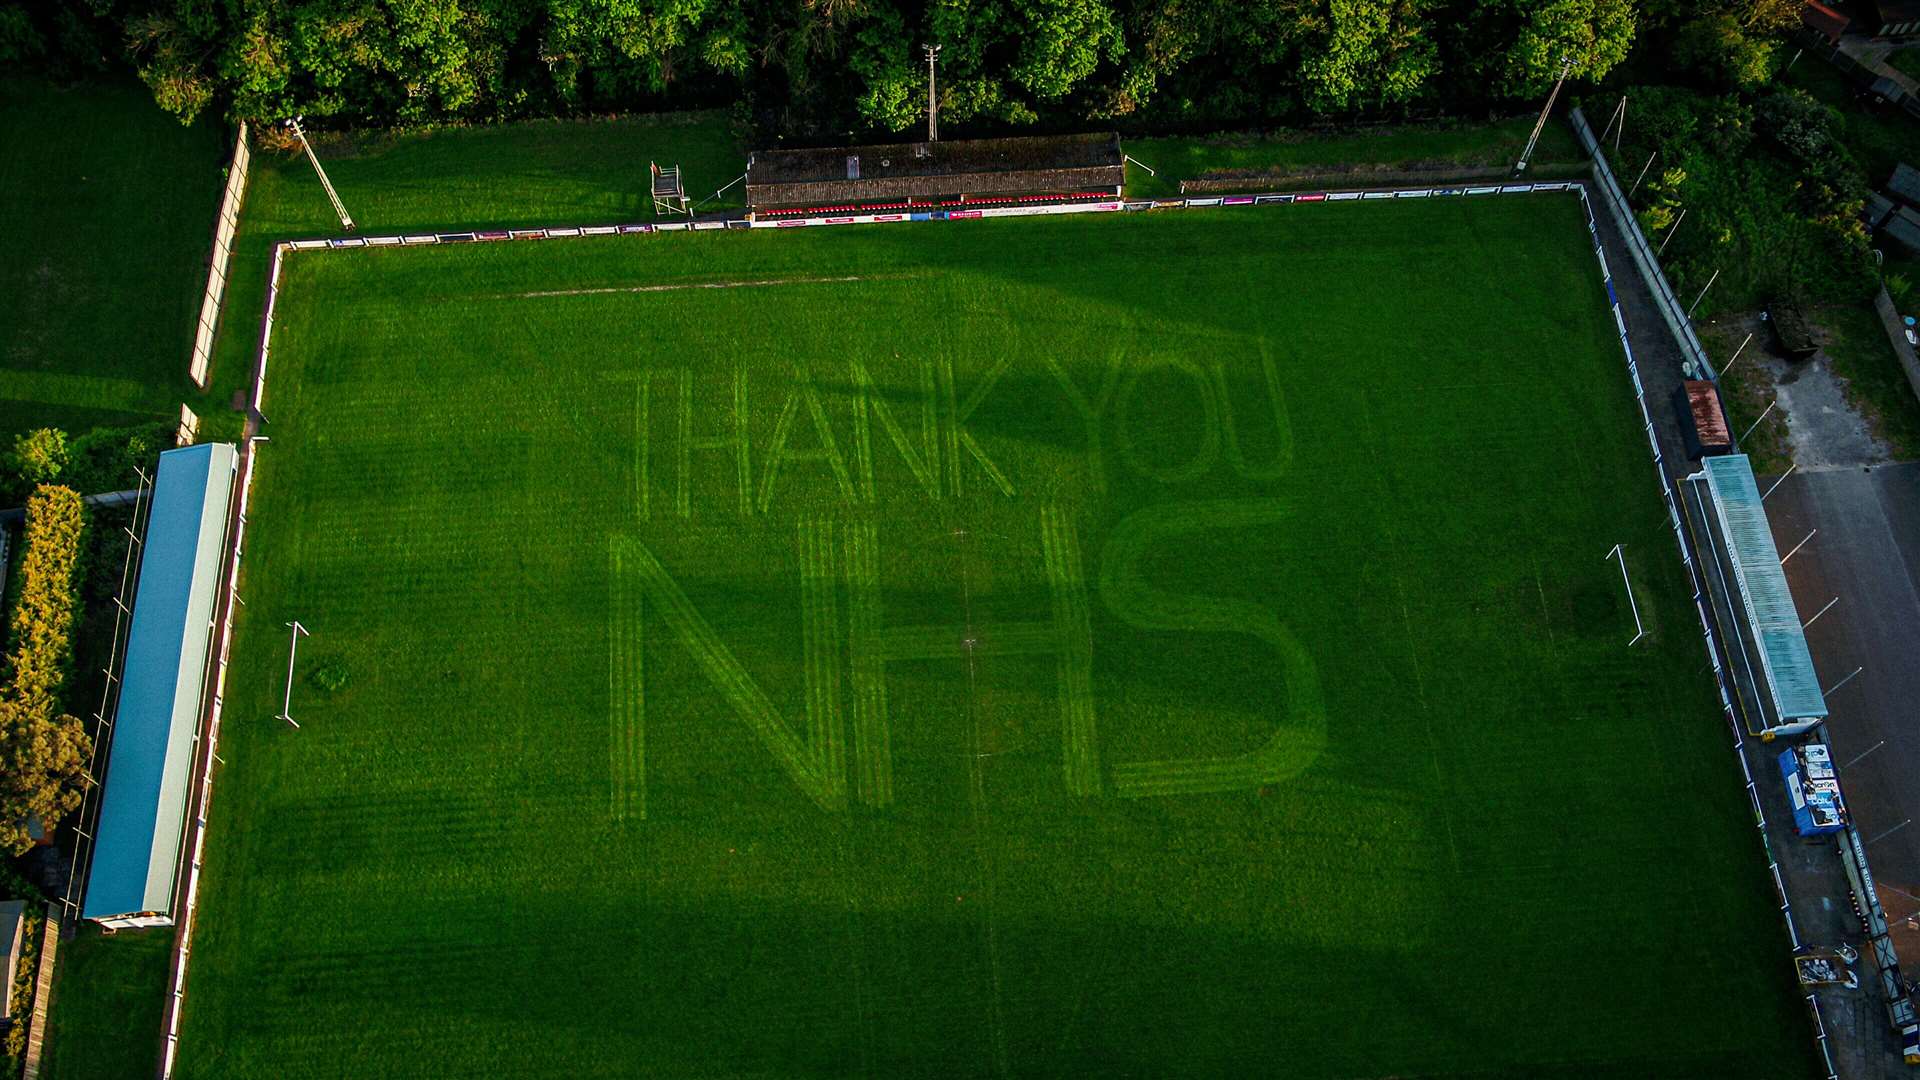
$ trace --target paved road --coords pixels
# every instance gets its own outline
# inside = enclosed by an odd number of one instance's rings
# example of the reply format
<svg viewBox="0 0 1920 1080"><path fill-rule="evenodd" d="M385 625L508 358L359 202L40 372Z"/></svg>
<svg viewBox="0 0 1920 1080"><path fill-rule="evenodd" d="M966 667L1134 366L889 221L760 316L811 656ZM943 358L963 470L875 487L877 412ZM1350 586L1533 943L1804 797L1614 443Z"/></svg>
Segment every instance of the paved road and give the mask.
<svg viewBox="0 0 1920 1080"><path fill-rule="evenodd" d="M1920 824L1899 826L1920 814L1920 662L1920 462L1864 468L1793 473L1766 502L1777 543L1784 553L1817 527L1815 538L1787 563L1788 579L1803 618L1810 618L1836 596L1840 602L1806 630L1821 680L1831 687L1859 666L1865 669L1831 695L1828 734L1842 765L1865 754L1842 775L1862 835L1868 838L1899 828L1871 845L1869 855L1878 879L1907 891L1920 892ZM1920 902L1910 901L1888 913L1895 917L1920 908Z"/></svg>

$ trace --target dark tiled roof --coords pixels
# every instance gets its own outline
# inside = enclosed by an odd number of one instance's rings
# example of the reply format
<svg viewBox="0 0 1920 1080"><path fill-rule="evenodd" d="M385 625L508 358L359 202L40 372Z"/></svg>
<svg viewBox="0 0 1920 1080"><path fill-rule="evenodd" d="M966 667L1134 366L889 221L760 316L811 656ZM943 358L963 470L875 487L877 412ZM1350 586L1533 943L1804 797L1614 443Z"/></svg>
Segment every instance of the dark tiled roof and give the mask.
<svg viewBox="0 0 1920 1080"><path fill-rule="evenodd" d="M1118 135L1107 133L1066 136L966 140L755 152L748 161L747 201L756 206L796 203L969 194L1108 189L1125 183Z"/></svg>

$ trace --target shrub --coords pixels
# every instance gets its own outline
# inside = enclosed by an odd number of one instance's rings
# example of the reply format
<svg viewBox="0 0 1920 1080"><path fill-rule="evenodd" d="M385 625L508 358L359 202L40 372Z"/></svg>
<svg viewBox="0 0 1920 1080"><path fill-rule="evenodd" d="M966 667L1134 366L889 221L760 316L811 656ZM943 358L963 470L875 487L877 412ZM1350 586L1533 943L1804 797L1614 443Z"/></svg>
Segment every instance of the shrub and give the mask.
<svg viewBox="0 0 1920 1080"><path fill-rule="evenodd" d="M28 486L51 483L59 478L69 461L69 450L65 433L59 429L41 428L16 437L8 464L20 479Z"/></svg>
<svg viewBox="0 0 1920 1080"><path fill-rule="evenodd" d="M0 844L18 854L32 845L27 826L31 818L50 829L80 804L80 785L91 743L77 719L60 711L60 698L72 654L71 633L77 608L75 597L84 521L80 496L70 488L42 485L29 497L18 573L13 584L16 598L6 666L6 684L0 696Z"/></svg>
<svg viewBox="0 0 1920 1080"><path fill-rule="evenodd" d="M311 676L312 683L321 690L330 694L343 690L350 684L350 672L345 664L337 660L329 660L314 670Z"/></svg>

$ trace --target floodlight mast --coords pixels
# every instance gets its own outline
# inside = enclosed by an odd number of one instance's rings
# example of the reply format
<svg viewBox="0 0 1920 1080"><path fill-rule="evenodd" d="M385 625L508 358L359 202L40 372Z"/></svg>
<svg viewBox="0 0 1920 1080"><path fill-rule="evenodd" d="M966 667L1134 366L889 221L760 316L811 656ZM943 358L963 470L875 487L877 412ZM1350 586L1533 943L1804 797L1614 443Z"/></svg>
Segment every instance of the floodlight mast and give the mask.
<svg viewBox="0 0 1920 1080"><path fill-rule="evenodd" d="M937 141L937 106L935 70L937 57L941 49L941 45L923 44L923 51L927 60L929 71L928 114L928 142Z"/></svg>
<svg viewBox="0 0 1920 1080"><path fill-rule="evenodd" d="M321 183L344 230L350 232L354 231L355 225L331 183L318 158L299 123L299 116L288 118L286 123L295 135L315 170Z"/></svg>
<svg viewBox="0 0 1920 1080"><path fill-rule="evenodd" d="M1524 173L1553 106L1571 70L1573 59L1570 54L1562 57L1562 69L1532 131L1527 144L1514 170L1514 176L1518 177Z"/></svg>

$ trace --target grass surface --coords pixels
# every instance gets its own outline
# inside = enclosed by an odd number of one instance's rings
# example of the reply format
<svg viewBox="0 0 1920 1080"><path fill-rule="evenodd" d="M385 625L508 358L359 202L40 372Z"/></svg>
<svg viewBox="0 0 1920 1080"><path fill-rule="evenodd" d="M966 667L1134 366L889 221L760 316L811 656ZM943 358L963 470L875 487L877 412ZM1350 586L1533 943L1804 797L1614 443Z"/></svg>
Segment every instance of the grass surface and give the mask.
<svg viewBox="0 0 1920 1080"><path fill-rule="evenodd" d="M1916 80L1920 80L1920 48L1908 47L1891 50L1885 58L1888 65Z"/></svg>
<svg viewBox="0 0 1920 1080"><path fill-rule="evenodd" d="M1333 136L1296 132L1262 135L1235 134L1186 138L1124 139L1126 153L1156 170L1154 176L1132 162L1127 165L1127 194L1135 198L1178 196L1180 180L1200 178L1210 173L1311 172L1353 166L1433 165L1490 166L1513 163L1524 147L1535 119L1527 116L1489 124L1415 125ZM1556 121L1544 128L1534 160L1543 163L1580 161L1580 153L1569 126Z"/></svg>
<svg viewBox="0 0 1920 1080"><path fill-rule="evenodd" d="M159 931L105 937L95 928L84 925L77 937L61 945L42 1074L50 1080L96 1080L100 1077L150 1077L157 1067L171 936Z"/></svg>
<svg viewBox="0 0 1920 1080"><path fill-rule="evenodd" d="M275 337L272 442L262 454L183 1047L182 1076L1289 1075L1805 1076L1811 1044L1696 635L1577 201L1548 198L1336 206L300 255L292 260ZM1625 541L1654 643L1627 652L1632 620L1605 550ZM300 732L279 723L288 619L309 625L292 691Z"/></svg>
<svg viewBox="0 0 1920 1080"><path fill-rule="evenodd" d="M697 113L592 121L555 121L441 130L355 142L336 136L319 140L328 174L361 234L627 222L653 219L648 163L680 164L691 196L698 202L745 171L745 153L719 113ZM216 356L215 388L224 403L247 383L272 246L284 239L339 235L341 228L313 171L303 156L263 151L256 154ZM702 213L740 206L739 186L703 206Z"/></svg>
<svg viewBox="0 0 1920 1080"><path fill-rule="evenodd" d="M6 207L7 227L0 230L0 324L8 328L0 353L0 444L35 426L60 426L72 433L174 412L181 401L197 399L186 372L228 149L220 125L204 122L187 129L154 105L146 88L133 83L55 89L25 78L0 77L0 204Z"/></svg>

